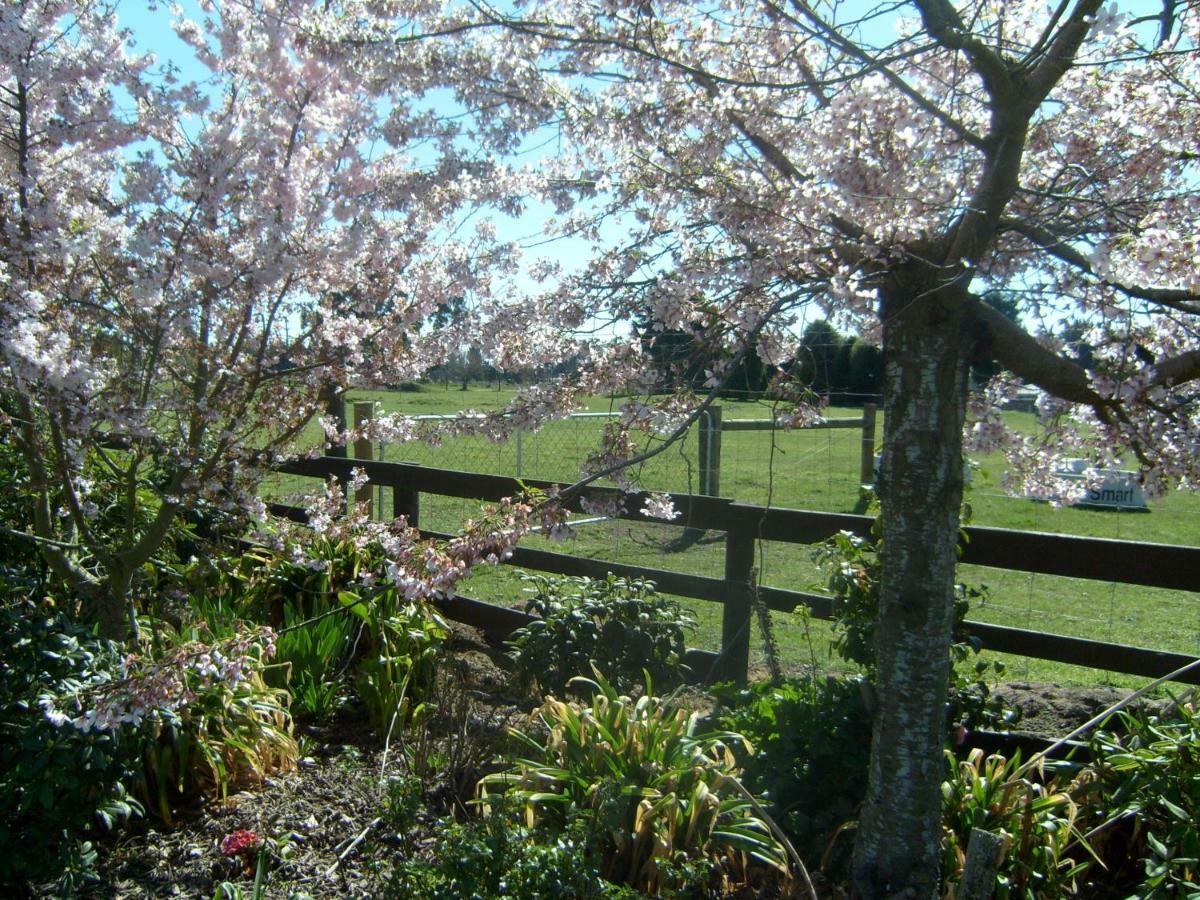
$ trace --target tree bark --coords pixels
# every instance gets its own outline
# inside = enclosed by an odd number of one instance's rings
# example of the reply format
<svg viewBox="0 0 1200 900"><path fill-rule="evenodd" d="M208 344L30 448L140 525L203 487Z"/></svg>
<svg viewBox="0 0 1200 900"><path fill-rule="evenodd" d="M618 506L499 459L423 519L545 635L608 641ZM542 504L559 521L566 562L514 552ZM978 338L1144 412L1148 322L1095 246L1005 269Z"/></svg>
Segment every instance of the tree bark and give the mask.
<svg viewBox="0 0 1200 900"><path fill-rule="evenodd" d="M944 705L948 682L957 540L963 485L962 429L964 420L971 331L961 286L938 283L938 272L931 266L911 263L903 270L889 274L880 292L884 334L884 444L880 483L882 528L880 608L876 630L877 704L868 790L857 833L852 872L855 892L862 898L934 897L939 878L941 750L945 735Z"/></svg>
<svg viewBox="0 0 1200 900"><path fill-rule="evenodd" d="M118 596L110 586L104 584L90 597L83 599L83 615L86 620L96 623L100 636L118 642L126 640L130 635L129 600L127 594Z"/></svg>

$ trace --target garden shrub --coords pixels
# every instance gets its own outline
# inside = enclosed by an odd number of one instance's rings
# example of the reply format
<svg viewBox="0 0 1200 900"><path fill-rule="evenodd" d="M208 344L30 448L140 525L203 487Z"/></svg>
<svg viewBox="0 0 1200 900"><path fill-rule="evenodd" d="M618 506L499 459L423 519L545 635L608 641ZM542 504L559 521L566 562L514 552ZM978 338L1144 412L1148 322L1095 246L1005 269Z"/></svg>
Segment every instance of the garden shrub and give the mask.
<svg viewBox="0 0 1200 900"><path fill-rule="evenodd" d="M74 682L42 703L46 716L60 726L62 732L105 733L129 747L139 760L138 786L151 808L170 824L174 804L193 801L206 794L225 795L232 786L261 782L266 775L293 767L299 752L292 735L286 692L266 686L262 673L274 649L271 630L246 628L239 636L218 641L191 628L177 633L164 626L155 632L152 649L129 652L106 677L89 684Z"/></svg>
<svg viewBox="0 0 1200 900"><path fill-rule="evenodd" d="M342 593L342 602L367 625L371 644L359 664L355 683L357 691L367 708L376 727L387 734L418 715L433 689L440 660L449 631L447 624L429 603L419 600L405 601L393 587L375 592L368 603L353 593Z"/></svg>
<svg viewBox="0 0 1200 900"><path fill-rule="evenodd" d="M1084 800L1093 808L1091 825L1103 842L1104 857L1110 864L1110 878L1115 878L1125 862L1140 866L1141 871L1126 872L1134 896L1148 899L1200 896L1200 769L1200 716L1194 703L1179 705L1171 718L1150 716L1144 713L1121 713L1118 729L1101 731L1092 736L1091 747L1095 762L1089 769L1095 780Z"/></svg>
<svg viewBox="0 0 1200 900"><path fill-rule="evenodd" d="M513 633L509 643L518 681L526 688L535 684L544 692L563 692L571 679L598 669L620 691L630 691L643 682L643 671L660 687L671 687L681 682L685 673L683 662L685 633L695 622L678 603L655 592L653 582L609 575L606 579L576 578L553 578L540 575L522 575L532 594L526 610L541 617Z"/></svg>
<svg viewBox="0 0 1200 900"><path fill-rule="evenodd" d="M386 895L397 900L476 900L632 900L643 895L627 887L611 883L600 875L601 861L585 821L576 821L558 833L536 832L497 810L495 814L463 824L449 820L439 823L437 849L430 859L407 860L395 867Z"/></svg>
<svg viewBox="0 0 1200 900"><path fill-rule="evenodd" d="M588 823L602 861L602 876L651 893L684 886L672 882L679 878L706 878L710 873L696 863L724 864L735 874L743 874L748 857L787 873L783 848L740 789L733 748L746 740L733 732L697 733L699 717L653 695L650 684L636 701L621 695L599 674L595 679L580 679L592 695L588 706L549 698L538 713L549 734L544 741L514 730L526 755L510 760L508 770L485 777L480 783L481 804L488 806L495 802L489 788L506 788L505 800L522 815L526 825L559 833L580 821Z"/></svg>
<svg viewBox="0 0 1200 900"><path fill-rule="evenodd" d="M286 681L304 712L317 717L334 711L340 686L338 677L352 650L356 630L362 628L353 683L376 728L388 732L409 720L432 690L444 642L450 629L430 603L421 599L406 599L386 576L388 561L380 545L315 535L299 555L288 549L256 548L247 554L239 571L242 584L241 608L248 613L284 625L278 641L279 661L286 665L275 678L278 685Z"/></svg>
<svg viewBox="0 0 1200 900"><path fill-rule="evenodd" d="M1045 766L1022 767L1019 753L1010 759L973 748L962 761L946 751L949 770L942 787L942 875L950 885L960 880L973 827L1004 837L1004 855L996 878L995 900L1035 900L1076 895L1079 877L1088 867L1089 859L1076 823L1080 811L1074 796L1075 786L1046 775Z"/></svg>
<svg viewBox="0 0 1200 900"><path fill-rule="evenodd" d="M284 607L283 626L277 638L276 664L267 673L269 684L287 688L292 698L292 711L298 717L314 720L326 719L338 709L342 685L341 681L353 641L357 621L342 607L331 607L315 616L305 617L296 605L289 603Z"/></svg>
<svg viewBox="0 0 1200 900"><path fill-rule="evenodd" d="M271 635L249 632L238 638L219 643L197 640L194 633L162 656L147 658L135 676L153 684L164 670L174 672L180 681L165 694L186 698L186 703L148 707L146 717L138 729L142 742L145 797L166 822L172 821L171 804L205 794L226 795L231 787L260 783L268 774L293 769L299 754L292 732L288 692L266 685L263 672L273 651Z"/></svg>
<svg viewBox="0 0 1200 900"><path fill-rule="evenodd" d="M721 686L714 691L721 705L716 717L720 727L744 735L754 752L735 746L747 788L762 795L773 817L785 829L803 857L819 860L825 852L830 838L842 824L853 818L865 794L871 739L871 722L861 678L840 679L812 677L774 683L764 682L740 690L732 686Z"/></svg>
<svg viewBox="0 0 1200 900"><path fill-rule="evenodd" d="M137 803L126 796L124 784L133 780L136 762L133 743L123 735L101 730L83 730L64 724L54 725L45 712L58 699L117 678L122 659L117 645L95 638L52 608L23 599L9 599L0 606L0 886L18 886L30 879L41 881L63 878L62 889L68 893L90 874L96 857L87 838L96 825L110 826L141 811Z"/></svg>
<svg viewBox="0 0 1200 900"><path fill-rule="evenodd" d="M28 467L7 431L12 426L0 426L0 525L6 526L0 532L0 591L14 590L21 588L31 592L44 586L43 581L47 568L39 555L35 542L19 535L33 532L32 505L29 501L30 497Z"/></svg>

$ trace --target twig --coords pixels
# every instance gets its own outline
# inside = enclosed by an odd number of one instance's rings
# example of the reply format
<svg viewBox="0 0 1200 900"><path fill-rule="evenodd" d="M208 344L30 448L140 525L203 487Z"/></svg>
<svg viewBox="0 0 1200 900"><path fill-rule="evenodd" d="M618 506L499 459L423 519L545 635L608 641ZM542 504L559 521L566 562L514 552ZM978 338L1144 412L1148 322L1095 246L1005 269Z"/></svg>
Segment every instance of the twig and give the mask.
<svg viewBox="0 0 1200 900"><path fill-rule="evenodd" d="M8 535L12 537L21 538L37 544L54 547L59 549L72 550L82 549L84 545L77 543L71 543L63 542L3 526L0 526L0 532Z"/></svg>
<svg viewBox="0 0 1200 900"><path fill-rule="evenodd" d="M1068 742L1081 735L1157 687L1190 671L1200 667L1200 657L1149 683L1118 702L1112 705L1065 736L1057 740L1047 748L1035 754L1015 772L1013 777L1020 777L1023 773L1039 763Z"/></svg>
<svg viewBox="0 0 1200 900"><path fill-rule="evenodd" d="M766 811L752 794L743 786L738 778L726 775L726 780L734 786L751 805L757 815L765 822L772 833L783 846L793 864L800 874L803 882L812 900L819 900L807 869L798 853L782 829Z"/></svg>
<svg viewBox="0 0 1200 900"><path fill-rule="evenodd" d="M376 817L360 832L338 856L336 861L326 870L325 874L327 878L332 878L346 859L365 839L371 830L377 826L382 820L382 817Z"/></svg>

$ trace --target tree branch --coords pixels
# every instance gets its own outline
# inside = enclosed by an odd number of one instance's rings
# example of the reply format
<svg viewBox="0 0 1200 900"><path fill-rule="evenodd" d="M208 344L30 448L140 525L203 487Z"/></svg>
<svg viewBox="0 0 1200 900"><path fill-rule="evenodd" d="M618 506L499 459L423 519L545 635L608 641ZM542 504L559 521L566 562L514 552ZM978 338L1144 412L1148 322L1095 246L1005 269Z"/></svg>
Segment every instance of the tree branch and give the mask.
<svg viewBox="0 0 1200 900"><path fill-rule="evenodd" d="M919 11L925 29L938 44L950 50L960 50L967 56L976 72L980 75L989 94L994 98L1002 95L1006 96L1012 92L1011 72L1006 61L969 31L954 7L948 0L913 0Z"/></svg>
<svg viewBox="0 0 1200 900"><path fill-rule="evenodd" d="M1077 53L1091 28L1095 16L1103 4L1103 0L1081 0L1046 48L1044 57L1025 81L1021 93L1022 106L1031 114L1051 92L1074 62Z"/></svg>
<svg viewBox="0 0 1200 900"><path fill-rule="evenodd" d="M1200 350L1193 350L1155 363L1154 367L1155 375L1153 382L1168 387L1174 386L1200 378Z"/></svg>
<svg viewBox="0 0 1200 900"><path fill-rule="evenodd" d="M1099 283L1119 291L1132 298L1146 300L1187 314L1200 315L1200 295L1184 289L1156 288L1127 284L1099 276L1087 257L1064 239L1049 229L1024 219L1004 218L999 225L1001 229L1021 234L1033 243L1059 260L1095 278Z"/></svg>
<svg viewBox="0 0 1200 900"><path fill-rule="evenodd" d="M1088 374L1082 366L1058 355L1038 342L1022 328L974 295L968 295L968 303L981 329L980 341L996 361L1025 381L1039 387L1058 398L1098 408L1106 405L1104 399L1092 389Z"/></svg>

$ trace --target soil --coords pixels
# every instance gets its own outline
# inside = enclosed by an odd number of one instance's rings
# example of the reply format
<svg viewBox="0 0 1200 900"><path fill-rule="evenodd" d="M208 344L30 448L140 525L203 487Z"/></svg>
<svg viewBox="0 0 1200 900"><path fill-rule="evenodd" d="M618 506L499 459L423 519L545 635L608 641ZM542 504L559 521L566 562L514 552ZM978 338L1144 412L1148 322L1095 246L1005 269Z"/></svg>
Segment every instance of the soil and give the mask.
<svg viewBox="0 0 1200 900"><path fill-rule="evenodd" d="M1007 682L996 687L993 692L1022 713L1015 727L1016 731L1054 739L1064 737L1072 731L1127 697L1132 692L1109 686L1063 687L1051 684L1024 682ZM1173 701L1140 699L1129 706L1132 711L1140 710L1153 714L1168 712Z"/></svg>
<svg viewBox="0 0 1200 900"><path fill-rule="evenodd" d="M252 897L253 873L238 860L221 857L220 841L237 829L248 829L276 841L268 898L384 897L387 875L397 861L436 846L436 823L445 815L465 816L473 785L502 741L507 724L529 727L532 702L511 695L509 674L498 664L499 654L476 630L455 624L452 644L453 672L440 688L439 705L449 711L440 725L467 748L451 758L440 757L418 774L424 789L421 808L409 817L387 815L386 783L421 766L422 746L385 748L379 736L367 726L360 711L350 710L324 727L297 725L303 756L297 769L198 809L179 810L174 828L145 817L100 847L101 882L85 895L98 898L208 898L239 895L220 892L223 881L240 887L246 897ZM1122 691L1109 687L1067 688L1013 681L996 690L1023 713L1019 730L1058 738L1124 696ZM692 689L687 699L708 705L707 693ZM838 896L827 884L822 896Z"/></svg>

